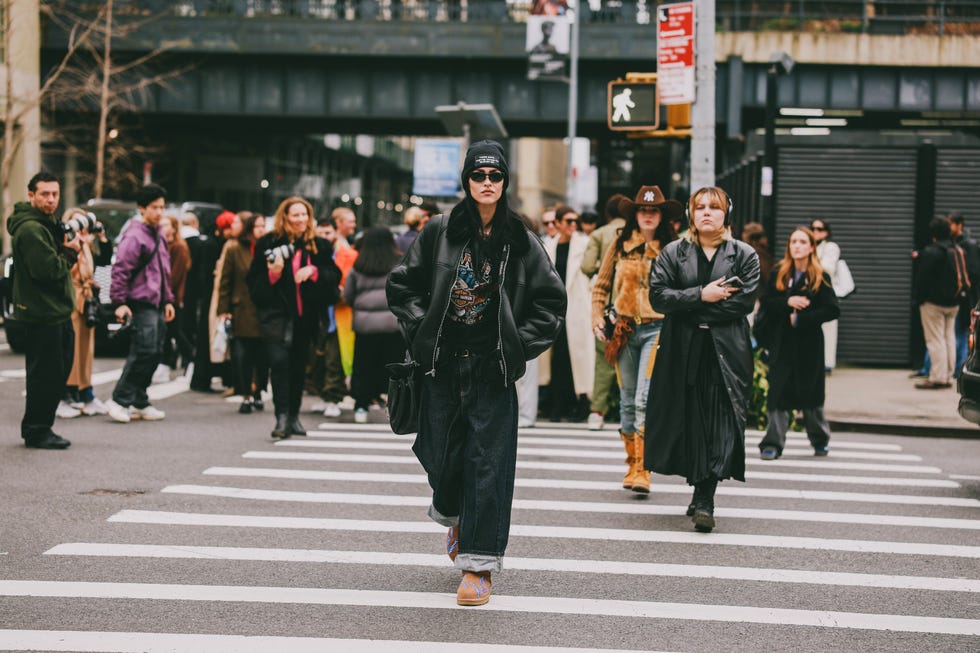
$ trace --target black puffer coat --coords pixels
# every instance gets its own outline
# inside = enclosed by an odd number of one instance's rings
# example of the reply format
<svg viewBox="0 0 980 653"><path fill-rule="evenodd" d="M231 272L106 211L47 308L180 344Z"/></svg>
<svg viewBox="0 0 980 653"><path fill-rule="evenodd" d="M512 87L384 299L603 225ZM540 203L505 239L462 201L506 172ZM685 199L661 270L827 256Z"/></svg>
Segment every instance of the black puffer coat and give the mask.
<svg viewBox="0 0 980 653"><path fill-rule="evenodd" d="M710 279L737 276L744 280L743 288L728 299L715 303L703 303L700 298L702 287L698 280L698 246L685 238L668 244L655 261L650 280L650 298L653 309L665 315L652 377L646 419L644 466L660 474L688 476L691 465L685 440L688 436L686 382L692 339L702 323L709 326L714 348L740 433L739 447L744 448L744 434L753 373L752 349L746 316L753 311L755 292L759 283L759 260L754 250L743 242L731 240L721 242L713 258ZM744 470L734 470L732 475L737 479Z"/></svg>
<svg viewBox="0 0 980 653"><path fill-rule="evenodd" d="M565 289L539 238L531 233L515 213L507 210L500 235L503 252L502 292L499 304L499 327L498 347L503 354L499 361L505 384L510 384L523 376L528 362L552 346L566 311ZM429 221L389 277L387 288L388 303L408 340L413 357L421 366L423 373L434 375L439 351L439 339L463 250L472 233L464 200L454 208L450 216L439 215Z"/></svg>
<svg viewBox="0 0 980 653"><path fill-rule="evenodd" d="M769 352L769 387L767 405L770 409L812 408L822 406L825 400L824 341L821 324L838 318L840 313L838 302L828 275L824 273L823 282L817 291L813 292L805 276L782 292L776 289L777 269L771 274L766 293L762 298L767 314L773 321L773 340ZM795 327L790 322L791 309L786 302L793 295L804 295L810 299L811 305L797 314L797 323Z"/></svg>
<svg viewBox="0 0 980 653"><path fill-rule="evenodd" d="M257 310L260 334L263 338L288 343L292 342L292 324L297 315L296 287L291 262L286 260L281 278L274 285L269 282L268 262L263 252L286 243L286 239L270 232L256 242L255 253L247 278L249 291ZM327 306L334 304L338 300L341 272L334 262L331 243L321 238L315 238L316 253L302 249L302 266L313 265L319 270L316 282L309 280L300 285L300 294L303 306L302 320L307 332L314 335L318 333L320 321L325 318Z"/></svg>

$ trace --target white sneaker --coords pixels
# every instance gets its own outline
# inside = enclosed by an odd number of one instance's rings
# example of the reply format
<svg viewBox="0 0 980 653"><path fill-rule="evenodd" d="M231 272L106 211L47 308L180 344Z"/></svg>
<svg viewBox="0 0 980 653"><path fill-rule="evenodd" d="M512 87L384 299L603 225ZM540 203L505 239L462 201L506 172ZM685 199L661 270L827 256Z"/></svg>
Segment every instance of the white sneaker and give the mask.
<svg viewBox="0 0 980 653"><path fill-rule="evenodd" d="M102 402L98 398L94 398L93 400L82 405L81 410L80 408L82 414L87 416L102 415L106 415L108 412L108 407Z"/></svg>
<svg viewBox="0 0 980 653"><path fill-rule="evenodd" d="M171 379L171 368L168 366L163 364L159 364L153 374L151 381L152 384L168 383Z"/></svg>
<svg viewBox="0 0 980 653"><path fill-rule="evenodd" d="M368 422L368 411L363 408L356 408L354 414L354 422L360 424L364 424Z"/></svg>
<svg viewBox="0 0 980 653"><path fill-rule="evenodd" d="M310 412L322 413L327 407L327 402L321 401L317 401L309 408Z"/></svg>
<svg viewBox="0 0 980 653"><path fill-rule="evenodd" d="M591 412L588 417L587 422L587 426L589 430L602 430L604 423L604 417L601 413L595 412Z"/></svg>
<svg viewBox="0 0 980 653"><path fill-rule="evenodd" d="M129 423L131 420L130 409L120 405L114 401L111 400L106 403L107 412L106 414L114 421L120 423Z"/></svg>
<svg viewBox="0 0 980 653"><path fill-rule="evenodd" d="M341 409L336 403L332 402L325 402L324 407L322 412L324 417L333 418L340 417L342 413Z"/></svg>
<svg viewBox="0 0 980 653"><path fill-rule="evenodd" d="M134 420L155 421L159 421L165 419L165 412L155 408L151 404L141 409L134 407L130 407L129 410L130 418Z"/></svg>
<svg viewBox="0 0 980 653"><path fill-rule="evenodd" d="M82 414L80 410L72 407L64 401L60 401L56 410L56 417L66 419L77 417Z"/></svg>

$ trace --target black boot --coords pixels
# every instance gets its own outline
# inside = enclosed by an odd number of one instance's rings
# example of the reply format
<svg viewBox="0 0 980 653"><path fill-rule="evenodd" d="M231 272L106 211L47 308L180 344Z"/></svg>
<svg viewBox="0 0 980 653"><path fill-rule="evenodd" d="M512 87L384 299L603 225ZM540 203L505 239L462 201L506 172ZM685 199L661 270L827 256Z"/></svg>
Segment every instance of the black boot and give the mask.
<svg viewBox="0 0 980 653"><path fill-rule="evenodd" d="M300 422L297 415L290 415L287 420L286 430L289 435L305 436L308 434Z"/></svg>
<svg viewBox="0 0 980 653"><path fill-rule="evenodd" d="M713 516L714 504L714 496L717 485L717 479L712 479L700 482L695 485L693 522L698 532L710 533L716 524Z"/></svg>
<svg viewBox="0 0 980 653"><path fill-rule="evenodd" d="M693 517L696 507L697 491L695 487L694 493L690 502L687 508L686 515L690 517Z"/></svg>
<svg viewBox="0 0 980 653"><path fill-rule="evenodd" d="M289 437L288 418L286 414L277 414L275 426L271 434L272 437L276 439L284 439Z"/></svg>

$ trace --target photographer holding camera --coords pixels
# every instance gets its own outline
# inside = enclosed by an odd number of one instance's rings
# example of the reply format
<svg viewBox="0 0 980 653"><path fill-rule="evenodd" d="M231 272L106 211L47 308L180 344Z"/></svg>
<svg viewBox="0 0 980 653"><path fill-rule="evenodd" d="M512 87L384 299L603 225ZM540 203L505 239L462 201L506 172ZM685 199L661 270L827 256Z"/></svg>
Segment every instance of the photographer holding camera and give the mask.
<svg viewBox="0 0 980 653"><path fill-rule="evenodd" d="M59 406L56 413L58 417L76 417L81 414L89 416L108 413L106 405L95 397L91 379L94 359L95 328L98 324L100 313L99 287L94 278L96 266L111 264L113 248L96 216L78 207L67 210L62 217L62 227L68 237L76 233L80 236L81 246L76 263L70 271L75 294L75 310L70 314L75 336L74 358L67 384L77 403L73 406L63 401Z"/></svg>
<svg viewBox="0 0 980 653"><path fill-rule="evenodd" d="M131 321L132 329L130 350L122 373L114 389L112 399L107 405L110 419L124 424L134 420L158 421L164 419L165 413L150 405L146 390L162 357L166 331L165 323L173 320L175 315L174 300L170 279L170 260L167 245L159 227L166 203L166 191L158 185L150 184L141 189L136 198L140 219L125 230L117 249L116 260L113 266L110 297L115 309L116 320L124 324Z"/></svg>
<svg viewBox="0 0 980 653"><path fill-rule="evenodd" d="M7 230L11 237L15 268L13 294L15 319L24 323L26 382L25 412L21 424L21 434L26 447L42 449L64 449L70 446L70 442L54 433L52 429L58 404L62 396L71 367L75 334L70 319L75 306L75 296L70 273L82 246L79 234L67 235L54 215L60 201L60 182L52 174L42 171L32 177L28 184L28 202L17 202L7 224Z"/></svg>

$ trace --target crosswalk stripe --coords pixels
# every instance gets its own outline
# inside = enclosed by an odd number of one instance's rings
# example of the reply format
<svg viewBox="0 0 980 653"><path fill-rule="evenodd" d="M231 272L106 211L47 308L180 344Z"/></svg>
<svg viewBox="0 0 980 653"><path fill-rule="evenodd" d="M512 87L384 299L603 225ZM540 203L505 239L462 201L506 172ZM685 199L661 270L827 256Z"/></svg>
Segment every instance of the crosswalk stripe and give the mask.
<svg viewBox="0 0 980 653"><path fill-rule="evenodd" d="M531 558L507 556L506 569L512 570L712 579L881 588L974 593L980 592L980 579L946 578L741 567L646 563L631 561ZM46 551L44 555L110 557L125 557L282 562L314 562L318 563L390 565L393 555L400 565L446 568L450 563L444 554L421 554L410 552L384 552L202 546L93 543L65 543Z"/></svg>
<svg viewBox="0 0 980 653"><path fill-rule="evenodd" d="M171 381L152 385L147 390L148 397L153 401L157 401L171 397L189 391L190 381L187 377L179 377Z"/></svg>
<svg viewBox="0 0 980 653"><path fill-rule="evenodd" d="M766 461L747 459L746 465L758 464L772 468L795 467L813 469L828 469L862 471L902 472L909 473L936 474L942 473L941 469L930 466L892 465L834 462L826 460L808 461L783 460L777 461ZM382 464L418 464L414 456L409 452L402 456L353 454L311 453L294 454L292 459L373 463ZM518 468L546 470L573 471L597 471L623 473L622 465L613 465L547 462L539 461L518 461ZM316 447L324 443L290 440L285 440L275 443L275 447ZM247 452L244 457L255 457L254 453L270 453L268 452ZM518 456L534 453L519 449ZM542 450L552 456L551 450Z"/></svg>
<svg viewBox="0 0 980 653"><path fill-rule="evenodd" d="M858 502L980 508L980 500L958 497L903 495L784 489L744 487L740 485L720 485L716 491L718 495L812 500ZM328 480L379 483L391 483L428 484L426 475L347 472L269 468L212 467L203 471L204 475L309 480ZM583 480L516 478L516 487L551 489L571 489L606 491L621 490L619 480L601 481L587 481ZM652 494L667 493L689 495L693 492L690 486L678 484L653 483L650 490Z"/></svg>
<svg viewBox="0 0 980 653"><path fill-rule="evenodd" d="M342 651L346 653L635 653L635 651L604 649L481 644L424 641L265 636L93 631L0 630L0 650L18 650L131 653L163 653L208 651L208 653L268 653L272 651L288 651L292 653L322 653L326 651Z"/></svg>
<svg viewBox="0 0 980 653"><path fill-rule="evenodd" d="M516 537L522 537L624 541L663 542L689 544L722 545L844 551L869 553L980 558L980 547L961 545L811 538L783 536L767 536L714 533L708 536L692 532L657 531L576 527L512 525L510 535ZM373 531L399 533L445 533L445 528L429 521L418 522L290 517L279 517L137 510L123 510L109 517L108 522L168 525L325 530Z"/></svg>
<svg viewBox="0 0 980 653"><path fill-rule="evenodd" d="M622 442L588 441L580 441L558 438L553 439L526 437L519 440L519 452L530 454L549 455L565 457L597 457L613 459L621 459L624 455ZM396 436L373 433L326 435L322 432L309 432L310 440L295 440L291 446L307 446L314 447L405 451L412 445L401 439L396 441ZM833 458L845 458L884 461L905 462L921 462L922 458L916 455L873 452L845 451L833 454ZM813 449L787 448L782 451L782 458L798 456L813 457ZM590 447L586 450L578 449L534 449L530 445L552 445ZM758 455L759 451L756 446L747 446L745 451L751 455ZM590 449L603 449L608 451L596 452Z"/></svg>
<svg viewBox="0 0 980 653"><path fill-rule="evenodd" d="M840 612L761 607L555 597L497 595L480 610L540 614L553 614L748 623L822 627L840 629L882 630L955 635L980 635L980 620L922 616ZM463 610L455 602L455 594L341 589L244 586L170 585L158 584L43 581L0 581L0 595L35 597L262 603L439 609Z"/></svg>
<svg viewBox="0 0 980 653"><path fill-rule="evenodd" d="M980 520L851 513L781 510L768 508L751 509L716 507L715 514L722 518L830 523L974 530L980 530ZM409 506L428 506L432 499L425 496L413 496L283 491L191 485L166 486L162 491L168 493L226 497L255 500L364 505ZM660 505L633 502L625 503L612 503L515 499L512 506L516 510L536 510L552 512L588 512L602 514L620 514L674 516L684 514L687 505Z"/></svg>
<svg viewBox="0 0 980 653"><path fill-rule="evenodd" d="M960 484L951 480L890 477L875 477L754 471L746 471L746 480L772 480L843 484L873 485L911 487L959 488ZM275 460L324 461L345 462L349 461L378 463L390 461L379 460L377 456L356 456L337 454L273 451L251 451L243 454L242 458ZM557 467L543 467L539 464L519 460L517 464L518 469L554 469L592 472L606 474L611 473L622 474L622 467L609 465L564 465ZM389 457L396 463L411 463L411 458Z"/></svg>

